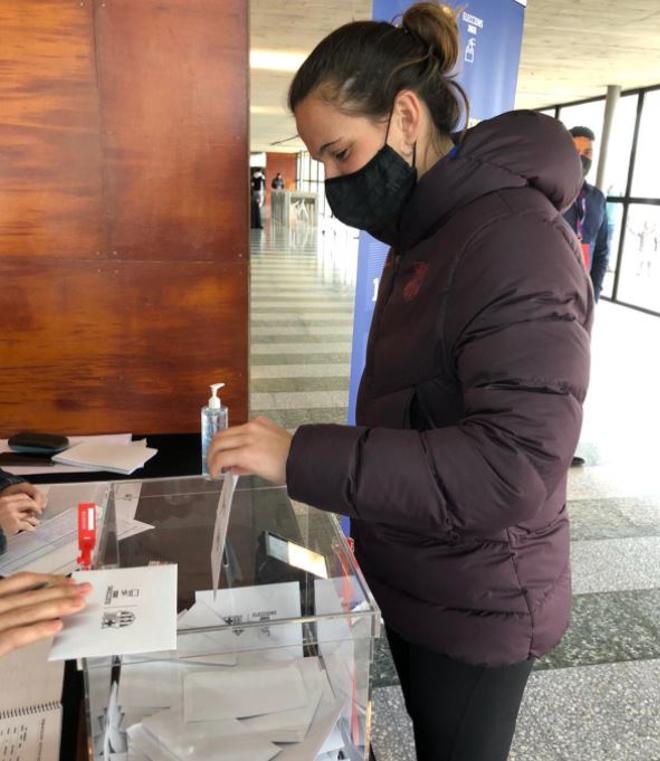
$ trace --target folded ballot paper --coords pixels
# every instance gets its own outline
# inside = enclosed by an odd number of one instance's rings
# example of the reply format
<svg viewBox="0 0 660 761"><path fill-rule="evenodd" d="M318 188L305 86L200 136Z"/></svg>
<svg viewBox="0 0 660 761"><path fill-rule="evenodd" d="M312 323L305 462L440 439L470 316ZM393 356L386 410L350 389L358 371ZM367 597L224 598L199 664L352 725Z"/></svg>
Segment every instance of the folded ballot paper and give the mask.
<svg viewBox="0 0 660 761"><path fill-rule="evenodd" d="M146 446L146 440L127 443L110 442L91 439L75 445L54 456L52 460L60 464L78 467L91 470L102 470L125 475L129 475L142 466L157 453L157 449Z"/></svg>

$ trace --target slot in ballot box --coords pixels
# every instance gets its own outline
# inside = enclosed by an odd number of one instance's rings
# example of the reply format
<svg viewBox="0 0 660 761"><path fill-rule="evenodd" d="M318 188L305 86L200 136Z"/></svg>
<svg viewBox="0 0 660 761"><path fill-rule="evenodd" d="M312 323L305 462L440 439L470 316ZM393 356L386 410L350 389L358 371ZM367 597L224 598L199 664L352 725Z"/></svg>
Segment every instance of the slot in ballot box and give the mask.
<svg viewBox="0 0 660 761"><path fill-rule="evenodd" d="M204 759L230 759L296 761L333 761L369 758L371 701L370 672L375 639L380 633L380 614L334 516L290 501L285 490L252 478L240 478L234 496L217 592L212 591L211 544L222 481L187 477L110 484L95 564L96 568L141 566L157 563L177 563L177 651L83 659L90 757L98 761ZM121 530L127 519L154 526L134 534Z"/></svg>

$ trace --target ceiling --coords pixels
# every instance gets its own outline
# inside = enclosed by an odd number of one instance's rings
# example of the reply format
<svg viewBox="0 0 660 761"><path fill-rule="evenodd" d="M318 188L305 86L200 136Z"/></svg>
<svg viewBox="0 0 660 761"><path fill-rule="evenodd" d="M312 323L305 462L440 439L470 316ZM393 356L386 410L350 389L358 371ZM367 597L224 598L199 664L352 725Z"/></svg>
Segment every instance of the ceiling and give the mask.
<svg viewBox="0 0 660 761"><path fill-rule="evenodd" d="M518 108L538 107L604 94L607 84L618 84L626 88L660 83L660 0L529 0L526 15L516 104ZM301 140L286 140L296 134L295 124L286 109L287 88L298 62L331 30L352 20L370 18L372 0L251 0L251 50L253 55L261 53L291 54L289 60L272 62L288 70L276 71L252 67L251 72L251 148L256 151L269 150L296 151L304 148Z"/></svg>

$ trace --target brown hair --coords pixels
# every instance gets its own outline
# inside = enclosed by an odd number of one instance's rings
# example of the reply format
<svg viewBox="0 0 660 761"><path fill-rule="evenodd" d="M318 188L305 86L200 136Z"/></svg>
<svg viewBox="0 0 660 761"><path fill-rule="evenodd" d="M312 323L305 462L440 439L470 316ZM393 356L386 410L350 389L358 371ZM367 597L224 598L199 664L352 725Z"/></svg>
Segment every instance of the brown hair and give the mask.
<svg viewBox="0 0 660 761"><path fill-rule="evenodd" d="M320 42L298 70L290 87L288 100L291 111L312 92L345 111L381 120L390 115L396 94L405 89L413 90L426 104L436 129L441 133L448 134L456 130L461 117L460 96L467 124L469 105L464 91L452 77L459 53L459 34L455 11L448 6L430 2L420 2L411 6L402 16L399 25L374 21L353 22L340 27Z"/></svg>

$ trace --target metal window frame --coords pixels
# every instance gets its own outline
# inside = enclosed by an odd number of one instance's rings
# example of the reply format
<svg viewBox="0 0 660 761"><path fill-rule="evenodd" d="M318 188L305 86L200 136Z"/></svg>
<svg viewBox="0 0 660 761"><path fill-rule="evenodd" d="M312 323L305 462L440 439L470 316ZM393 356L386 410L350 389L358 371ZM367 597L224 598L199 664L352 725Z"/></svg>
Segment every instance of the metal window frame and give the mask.
<svg viewBox="0 0 660 761"><path fill-rule="evenodd" d="M633 95L638 96L633 138L628 163L628 172L625 193L621 195L607 197L607 203L613 203L622 204L623 208L621 220L621 234L619 238L613 288L611 298L603 296L603 300L633 309L652 316L660 317L660 311L658 311L620 300L618 296L629 209L631 205L649 205L660 206L660 198L650 198L631 196L637 154L638 142L646 95L651 92L660 91L660 84L649 86L629 89L621 92L621 97ZM540 107L534 110L541 111L554 110L554 116L558 119L563 108L601 101L605 101L605 96L595 96L588 98Z"/></svg>

